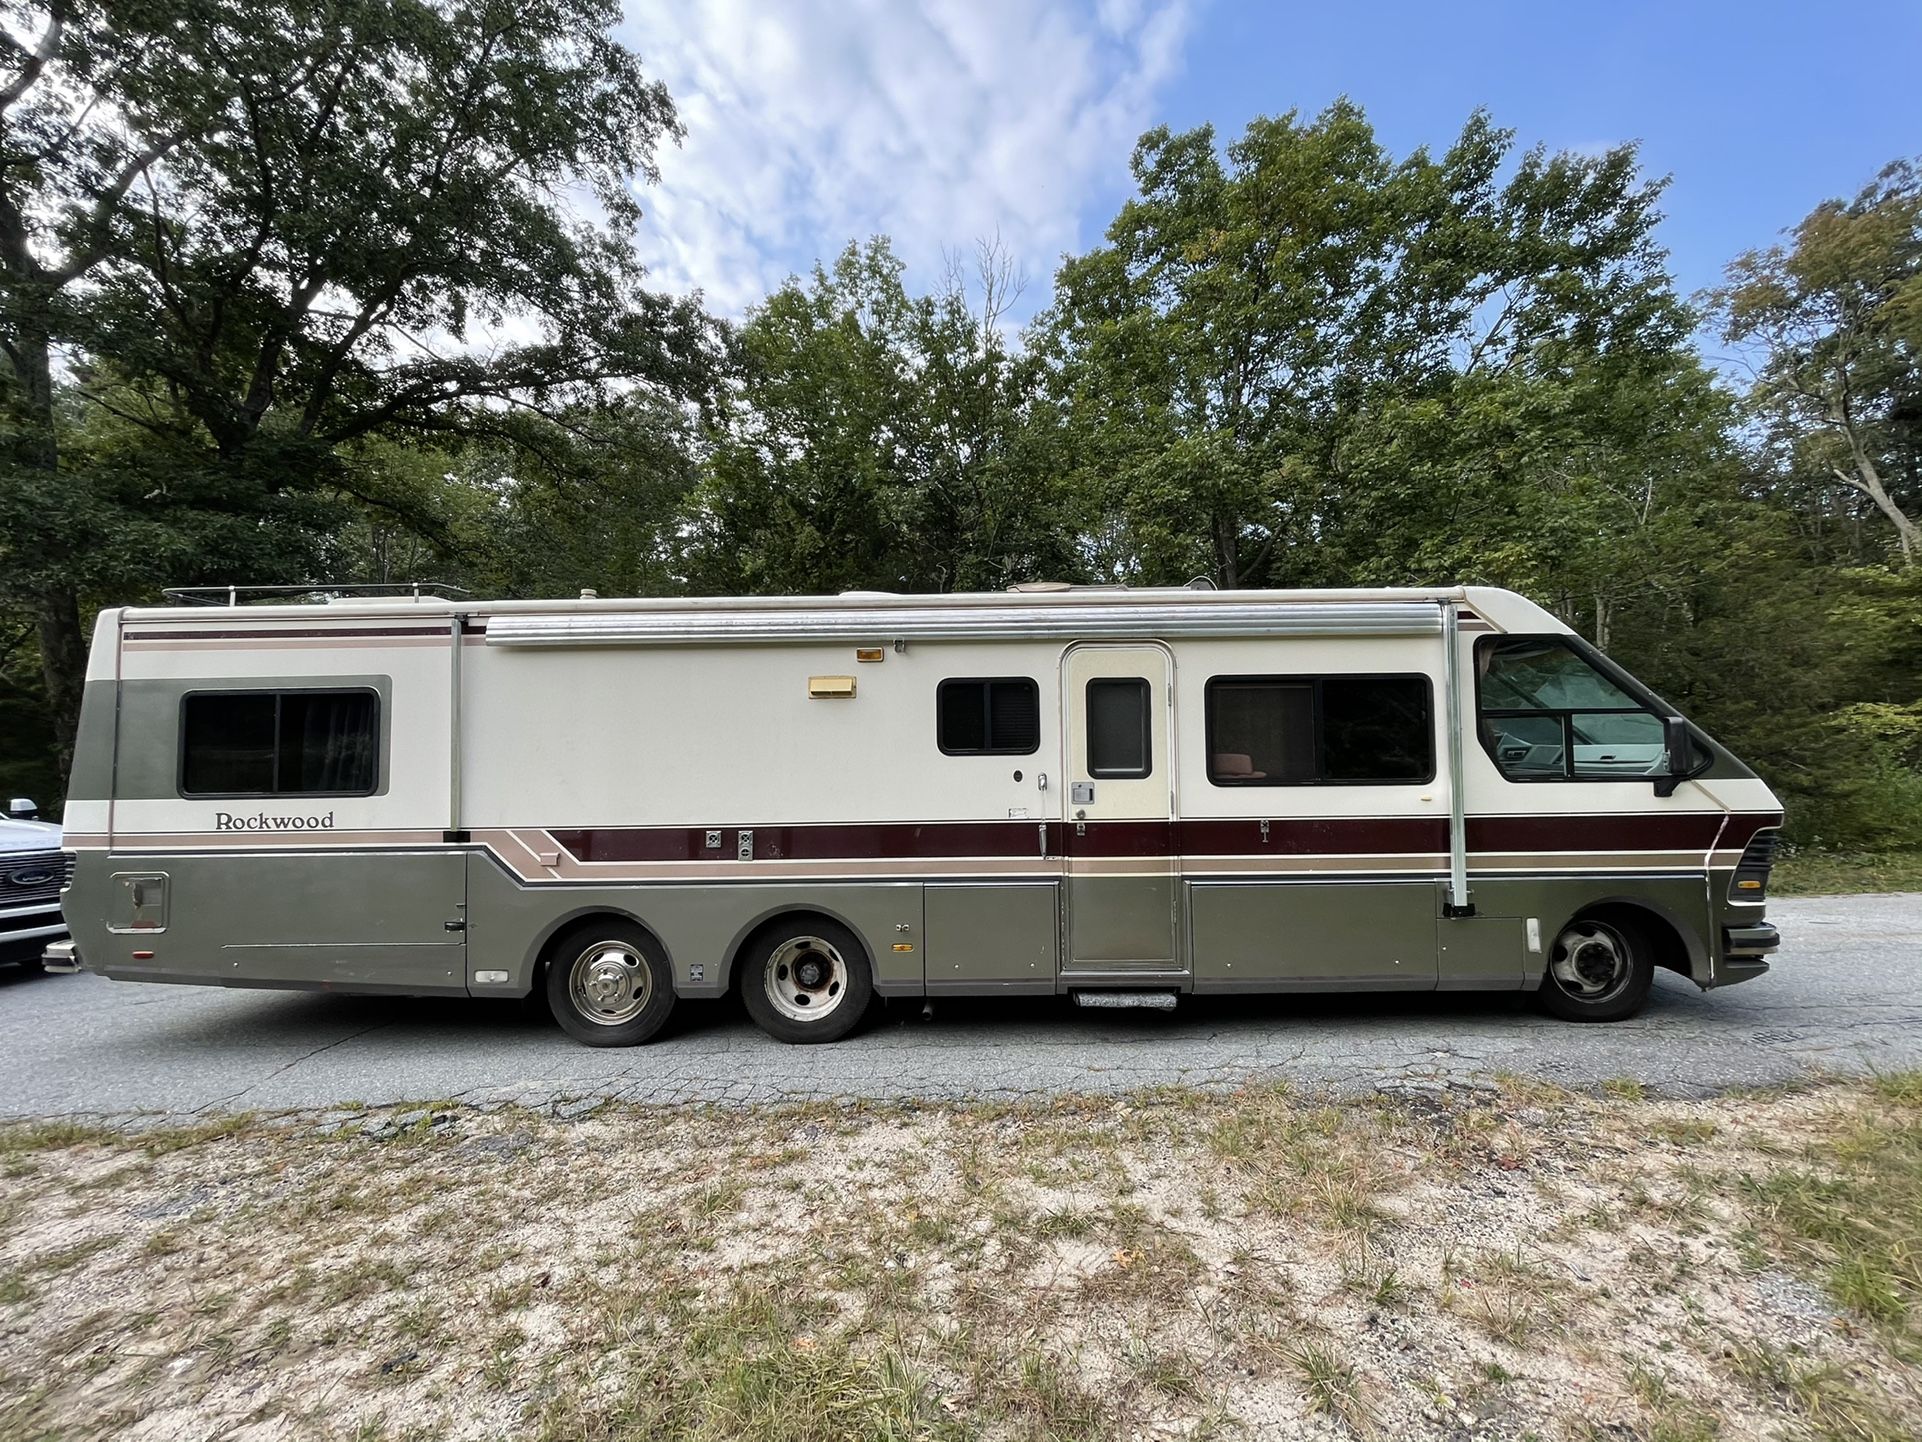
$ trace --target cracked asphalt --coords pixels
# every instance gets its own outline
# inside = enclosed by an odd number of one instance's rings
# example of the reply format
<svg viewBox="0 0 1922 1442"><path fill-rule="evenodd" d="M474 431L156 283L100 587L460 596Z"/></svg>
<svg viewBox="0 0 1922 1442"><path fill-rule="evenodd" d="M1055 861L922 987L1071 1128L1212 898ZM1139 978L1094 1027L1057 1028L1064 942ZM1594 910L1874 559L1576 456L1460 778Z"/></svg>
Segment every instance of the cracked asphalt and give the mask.
<svg viewBox="0 0 1922 1442"><path fill-rule="evenodd" d="M1225 1087L1275 1079L1341 1091L1478 1083L1503 1072L1579 1087L1630 1078L1663 1095L1696 1095L1830 1074L1922 1067L1922 894L1779 900L1769 908L1786 941L1769 975L1709 994L1665 972L1640 1018L1611 1026L1573 1026L1541 1017L1523 997L1473 994L1185 999L1174 1013L1080 1010L1063 1000L940 1001L927 1021L916 1003L879 1008L856 1036L830 1047L784 1047L755 1030L735 1003L683 1003L664 1035L644 1048L594 1050L572 1042L530 1005L495 1001L356 997L108 982L88 975L40 976L0 967L0 1116L191 1114L449 1099L562 1107L602 1099L737 1102L844 1097L879 1099L1001 1098L1174 1085Z"/></svg>

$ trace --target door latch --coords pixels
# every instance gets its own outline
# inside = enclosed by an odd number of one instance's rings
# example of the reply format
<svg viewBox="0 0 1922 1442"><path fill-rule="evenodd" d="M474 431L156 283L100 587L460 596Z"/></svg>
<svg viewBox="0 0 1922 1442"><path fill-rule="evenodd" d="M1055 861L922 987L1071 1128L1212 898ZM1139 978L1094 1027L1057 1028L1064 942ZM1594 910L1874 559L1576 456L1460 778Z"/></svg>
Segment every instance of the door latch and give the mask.
<svg viewBox="0 0 1922 1442"><path fill-rule="evenodd" d="M444 930L451 933L465 932L467 922L463 919L454 919L443 922Z"/></svg>

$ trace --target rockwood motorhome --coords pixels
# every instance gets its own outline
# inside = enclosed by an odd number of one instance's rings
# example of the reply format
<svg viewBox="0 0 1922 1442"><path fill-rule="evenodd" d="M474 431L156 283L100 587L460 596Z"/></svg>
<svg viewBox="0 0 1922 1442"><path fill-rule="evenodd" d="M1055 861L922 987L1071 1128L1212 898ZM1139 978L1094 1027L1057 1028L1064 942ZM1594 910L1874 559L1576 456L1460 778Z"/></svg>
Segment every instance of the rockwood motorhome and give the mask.
<svg viewBox="0 0 1922 1442"><path fill-rule="evenodd" d="M760 1026L785 1041L833 1040L855 1025L872 997L1077 993L1086 1001L1166 1003L1183 993L1366 989L1536 990L1549 1010L1573 1020L1619 1020L1640 1008L1658 965L1711 988L1760 975L1777 940L1762 911L1780 805L1748 768L1529 600L1496 589L1228 592L1051 588L950 596L475 602L433 595L107 611L97 622L66 819L76 866L64 907L85 968L121 980L511 997L542 988L562 1026L592 1045L644 1042L681 997L739 992Z"/></svg>

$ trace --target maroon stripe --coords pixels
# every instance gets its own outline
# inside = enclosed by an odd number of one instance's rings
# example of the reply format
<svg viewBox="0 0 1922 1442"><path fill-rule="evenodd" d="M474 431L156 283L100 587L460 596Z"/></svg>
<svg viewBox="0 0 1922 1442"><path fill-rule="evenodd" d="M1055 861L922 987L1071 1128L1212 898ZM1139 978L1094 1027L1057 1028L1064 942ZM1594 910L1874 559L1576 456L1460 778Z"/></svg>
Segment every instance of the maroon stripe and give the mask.
<svg viewBox="0 0 1922 1442"><path fill-rule="evenodd" d="M758 826L750 828L718 828L721 845L708 848L705 828L598 828L551 831L558 843L583 862L702 860L736 860L739 830L753 830L753 859L847 860L916 857L1033 857L1041 855L1040 821L963 823L897 823L864 825ZM1059 837L1050 835L1051 850Z"/></svg>
<svg viewBox="0 0 1922 1442"><path fill-rule="evenodd" d="M1255 820L1183 821L1180 826L1181 852L1185 855L1238 856L1324 854L1398 854L1442 852L1448 849L1448 822L1442 818L1321 818L1268 821L1265 835L1262 822Z"/></svg>
<svg viewBox="0 0 1922 1442"><path fill-rule="evenodd" d="M752 826L754 859L845 860L981 857L1034 858L1042 855L1041 828L1047 828L1046 855L1083 857L1437 854L1449 846L1445 818L1270 819L1265 835L1259 820L1123 821L1039 821ZM1468 826L1469 849L1480 854L1563 851L1706 851L1722 828L1721 814L1470 818ZM707 846L707 828L564 828L551 833L572 856L584 862L736 860L740 828L718 828L719 846ZM1729 816L1722 846L1743 846L1756 830L1780 823L1779 815Z"/></svg>
<svg viewBox="0 0 1922 1442"><path fill-rule="evenodd" d="M1481 852L1707 850L1721 829L1725 818L1719 813L1681 813L1669 815L1615 816L1562 815L1558 816L1468 818L1467 843L1470 852Z"/></svg>

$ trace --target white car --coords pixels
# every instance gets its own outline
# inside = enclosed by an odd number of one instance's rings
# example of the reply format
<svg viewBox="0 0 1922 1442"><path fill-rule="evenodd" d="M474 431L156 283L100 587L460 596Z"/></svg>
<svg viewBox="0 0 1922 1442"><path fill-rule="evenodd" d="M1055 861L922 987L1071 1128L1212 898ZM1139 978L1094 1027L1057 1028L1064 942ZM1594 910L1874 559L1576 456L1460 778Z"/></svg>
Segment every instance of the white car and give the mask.
<svg viewBox="0 0 1922 1442"><path fill-rule="evenodd" d="M67 859L61 848L61 826L37 820L37 809L30 800L15 798L0 819L0 964L17 964L39 968L50 946L68 942L68 930L61 911L61 892L67 876Z"/></svg>

